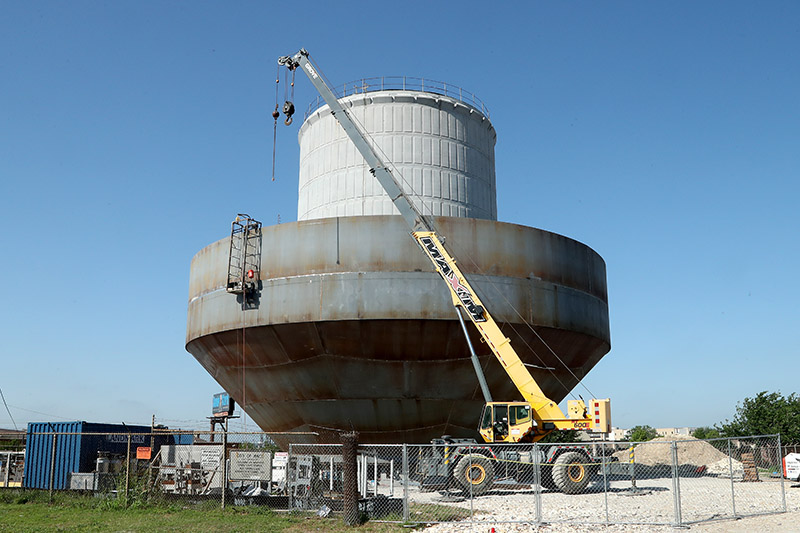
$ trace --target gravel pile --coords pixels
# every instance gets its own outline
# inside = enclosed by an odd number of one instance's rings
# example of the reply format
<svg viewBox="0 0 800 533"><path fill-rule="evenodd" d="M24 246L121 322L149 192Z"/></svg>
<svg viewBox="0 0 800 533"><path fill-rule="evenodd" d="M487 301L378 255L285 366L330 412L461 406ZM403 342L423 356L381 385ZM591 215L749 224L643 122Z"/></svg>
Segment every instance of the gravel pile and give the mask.
<svg viewBox="0 0 800 533"><path fill-rule="evenodd" d="M672 436L670 437L660 437L637 445L634 450L636 463L648 466L665 465L672 465L672 457L671 442L677 441L678 464L689 464L699 466L707 466L723 460L727 461L728 456L715 448L710 443L687 436ZM614 454L621 462L628 462L628 450L623 450Z"/></svg>
<svg viewBox="0 0 800 533"><path fill-rule="evenodd" d="M731 472L734 479L739 480L743 479L744 475L744 467L742 463L733 459L724 458L719 461L707 465L706 473L709 475L713 475L723 477L731 477Z"/></svg>

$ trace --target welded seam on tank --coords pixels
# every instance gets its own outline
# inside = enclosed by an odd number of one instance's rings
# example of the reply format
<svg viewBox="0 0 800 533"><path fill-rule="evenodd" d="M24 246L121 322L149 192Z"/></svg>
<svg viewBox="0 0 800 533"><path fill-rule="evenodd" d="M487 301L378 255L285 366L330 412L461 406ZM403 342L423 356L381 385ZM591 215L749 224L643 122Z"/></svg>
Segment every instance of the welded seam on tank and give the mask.
<svg viewBox="0 0 800 533"><path fill-rule="evenodd" d="M436 273L432 271L422 272L407 270L385 271L351 271L347 271L303 274L263 279L264 287L258 292L263 293L267 288L267 284L271 285L284 283L289 284L306 281L311 282L316 279L327 279L337 277L345 277L354 278L366 276L368 279L388 273L417 275L420 274L428 274L434 279L436 279ZM188 302L189 307L193 306L198 300L203 300L211 296L221 293L227 294L226 287L216 287L216 288L204 291L192 297ZM525 278L510 278L522 281ZM500 280L505 278L497 276Z"/></svg>
<svg viewBox="0 0 800 533"><path fill-rule="evenodd" d="M377 430L360 431L360 433L375 434L395 434L403 432L413 432L429 430L437 427L451 425L449 426L466 429L474 429L470 426L461 426L456 424L449 423L445 424L437 424L422 426L414 426L413 428L403 429L403 428L391 430ZM308 423L304 425L312 429L336 432L340 432L342 428L332 428L318 424ZM387 446L396 446L391 444L387 444Z"/></svg>
<svg viewBox="0 0 800 533"><path fill-rule="evenodd" d="M343 280L367 280L371 282L385 282L385 272L377 271L358 272L354 271L314 274L306 274L288 277L272 278L263 280L265 284L262 293L269 292L271 286L303 284L320 281L320 291L325 280L338 277ZM590 307L597 309L605 309L607 314L607 305L606 301L588 292L570 287L563 287L572 298L586 303L591 302ZM493 285L494 290L498 290L497 285L513 288L520 285L531 285L533 280L529 280L525 278L509 278L501 276L495 276L481 275L491 283L491 279L497 280ZM205 299L217 297L227 298L227 291L223 288L218 288L194 297L189 301L189 308L201 305ZM576 325L572 324L569 329L592 336L606 337L608 332L607 326L600 331L595 331L588 327L583 329L575 330ZM544 281L538 281L532 284L537 290L552 291L554 287L561 287L555 283ZM512 314L520 318L519 322L512 322L506 319L502 322L511 324L516 323L531 326L528 322L505 297L506 302L511 308ZM395 274L410 275L407 281L411 282L417 274L426 274L435 279L436 274L432 272L417 272L404 270L402 271L389 271ZM539 326L549 328L562 329L553 324L539 324ZM443 315L441 318L430 318L434 320L451 320ZM350 318L341 318L332 321L350 320ZM404 278L401 276L389 278L396 280ZM264 323L255 326L273 325ZM480 290L480 285L475 287Z"/></svg>
<svg viewBox="0 0 800 533"><path fill-rule="evenodd" d="M264 283L271 283L288 282L292 280L301 280L305 278L325 278L350 274L361 275L383 274L388 272L402 274L429 274L435 277L436 273L432 271L396 270L383 270L379 271L375 270L364 271L348 270L341 270L343 271L292 275L267 278L260 280ZM493 284L507 285L512 284L514 279L523 282L534 282L538 284L544 284L552 286L562 286L577 293L584 294L602 303L607 303L603 299L590 292L583 289L538 278L508 277L510 276L491 276L477 272L471 272L466 275L478 275L486 279L490 284L492 279L496 280ZM225 286L219 286L212 289L205 290L200 292L188 300L189 305L212 294L223 292L227 293Z"/></svg>
<svg viewBox="0 0 800 533"><path fill-rule="evenodd" d="M277 369L283 367L298 366L305 362L309 362L322 359L329 360L336 360L353 361L365 363L376 363L380 366L387 366L411 363L423 365L436 363L439 364L448 364L469 359L470 356L441 359L415 359L395 360L379 359L371 357L358 357L326 352L311 356L273 364L249 365L248 369ZM483 355L479 357L491 357L488 355Z"/></svg>

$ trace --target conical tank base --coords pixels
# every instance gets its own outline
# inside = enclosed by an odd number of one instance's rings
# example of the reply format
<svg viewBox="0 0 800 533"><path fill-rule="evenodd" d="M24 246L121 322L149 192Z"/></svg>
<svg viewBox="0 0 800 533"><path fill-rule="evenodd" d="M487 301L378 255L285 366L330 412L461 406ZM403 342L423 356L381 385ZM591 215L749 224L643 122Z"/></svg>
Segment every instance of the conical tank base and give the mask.
<svg viewBox="0 0 800 533"><path fill-rule="evenodd" d="M257 308L243 311L234 296L224 292L227 239L204 248L193 260L187 349L264 431L273 432L279 445L291 442L339 442L339 432L356 430L364 443L426 442L443 434L474 438L483 401L465 340L445 286L405 230L400 217L384 216L313 220L264 228L261 288ZM485 220L442 218L435 220L450 249L523 361L534 366L530 369L546 394L559 402L610 349L604 263L594 251L576 241L541 230ZM520 399L518 392L475 331L470 334L495 399ZM310 432L314 435L289 435L285 432Z"/></svg>

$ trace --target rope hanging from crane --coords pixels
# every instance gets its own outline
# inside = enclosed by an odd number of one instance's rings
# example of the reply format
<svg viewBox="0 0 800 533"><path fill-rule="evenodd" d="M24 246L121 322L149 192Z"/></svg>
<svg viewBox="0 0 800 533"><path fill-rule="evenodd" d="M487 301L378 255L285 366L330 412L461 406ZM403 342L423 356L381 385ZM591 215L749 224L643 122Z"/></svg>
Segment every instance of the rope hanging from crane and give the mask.
<svg viewBox="0 0 800 533"><path fill-rule="evenodd" d="M291 125L293 120L292 117L295 111L295 108L293 102L294 97L295 75L295 68L290 68L287 70L291 71L291 82L289 83L287 79L284 89L284 101L283 112L286 117L284 122L287 126ZM286 70L285 75L288 79L288 73Z"/></svg>
<svg viewBox="0 0 800 533"><path fill-rule="evenodd" d="M272 114L274 121L272 165L272 181L275 182L276 147L277 143L277 122L280 115L278 102L280 78L280 65L278 68L276 75L275 108Z"/></svg>
<svg viewBox="0 0 800 533"><path fill-rule="evenodd" d="M295 75L295 68L289 67L291 74L291 81L288 80L288 72L285 71L284 96L284 102L282 111L285 116L284 124L288 126L292 124L295 111L295 107L293 103L294 97ZM275 110L271 113L274 120L273 135L272 181L275 182L276 147L277 145L277 122L281 113L279 105L280 69L280 64L277 68L276 81Z"/></svg>

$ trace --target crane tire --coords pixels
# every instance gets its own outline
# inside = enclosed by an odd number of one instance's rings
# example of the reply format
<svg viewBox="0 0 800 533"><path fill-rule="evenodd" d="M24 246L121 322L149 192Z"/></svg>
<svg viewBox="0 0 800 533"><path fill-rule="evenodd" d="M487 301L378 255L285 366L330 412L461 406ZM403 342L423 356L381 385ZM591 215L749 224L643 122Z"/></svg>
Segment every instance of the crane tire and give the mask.
<svg viewBox="0 0 800 533"><path fill-rule="evenodd" d="M553 465L545 464L540 466L540 484L542 488L547 489L555 489L556 487L553 480Z"/></svg>
<svg viewBox="0 0 800 533"><path fill-rule="evenodd" d="M493 484L494 478L494 465L491 460L484 456L479 454L470 454L462 457L453 469L453 477L466 494L475 496L484 494L490 490Z"/></svg>
<svg viewBox="0 0 800 533"><path fill-rule="evenodd" d="M591 477L590 473L589 458L585 454L578 452L566 452L559 456L556 460L552 468L552 474L553 482L556 488L566 494L577 494L583 492L588 485Z"/></svg>

